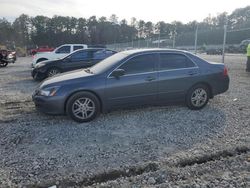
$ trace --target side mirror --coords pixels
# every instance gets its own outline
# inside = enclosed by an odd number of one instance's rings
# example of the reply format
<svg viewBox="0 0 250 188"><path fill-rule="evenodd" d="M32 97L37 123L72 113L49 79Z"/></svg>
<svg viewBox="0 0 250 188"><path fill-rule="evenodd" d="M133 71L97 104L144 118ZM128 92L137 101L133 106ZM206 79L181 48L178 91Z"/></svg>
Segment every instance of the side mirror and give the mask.
<svg viewBox="0 0 250 188"><path fill-rule="evenodd" d="M118 78L124 75L125 74L125 70L123 69L117 69L113 71L111 75L112 76L116 78Z"/></svg>

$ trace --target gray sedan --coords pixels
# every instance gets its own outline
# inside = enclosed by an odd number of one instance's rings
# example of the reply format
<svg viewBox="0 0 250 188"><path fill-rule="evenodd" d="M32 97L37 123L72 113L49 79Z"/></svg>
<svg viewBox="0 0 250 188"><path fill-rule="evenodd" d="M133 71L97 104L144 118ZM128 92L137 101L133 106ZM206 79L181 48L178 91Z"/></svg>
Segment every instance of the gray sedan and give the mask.
<svg viewBox="0 0 250 188"><path fill-rule="evenodd" d="M42 111L49 114L66 114L74 120L78 122L87 122L92 120L101 112L106 112L118 108L131 107L149 105L166 104L170 102L185 102L188 107L193 110L198 110L204 107L208 102L212 98L216 95L227 91L229 86L229 78L225 64L208 62L186 51L162 49L148 49L146 50L131 50L118 53L102 61L96 65L90 68L59 75L46 80L33 92L33 100L37 108Z"/></svg>

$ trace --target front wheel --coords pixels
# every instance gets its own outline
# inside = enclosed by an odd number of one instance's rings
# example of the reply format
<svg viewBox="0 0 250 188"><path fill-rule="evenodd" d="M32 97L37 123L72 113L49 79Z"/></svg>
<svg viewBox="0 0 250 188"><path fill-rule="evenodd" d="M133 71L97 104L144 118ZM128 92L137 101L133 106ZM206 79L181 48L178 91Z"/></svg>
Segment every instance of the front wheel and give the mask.
<svg viewBox="0 0 250 188"><path fill-rule="evenodd" d="M51 77L56 75L57 74L61 73L61 71L57 68L53 68L49 69L47 73L47 77Z"/></svg>
<svg viewBox="0 0 250 188"><path fill-rule="evenodd" d="M94 119L95 119L95 117L99 115L100 111L100 104L99 100L94 94L87 92L79 92L70 97L67 103L66 108L67 115L69 115L74 121L82 123L83 122L88 122Z"/></svg>
<svg viewBox="0 0 250 188"><path fill-rule="evenodd" d="M205 107L209 100L209 90L206 86L202 84L198 84L190 89L187 94L186 98L186 102L188 107L189 108L193 110L198 110L203 108L204 107Z"/></svg>
<svg viewBox="0 0 250 188"><path fill-rule="evenodd" d="M0 67L6 67L8 64L8 62L1 62L0 65Z"/></svg>

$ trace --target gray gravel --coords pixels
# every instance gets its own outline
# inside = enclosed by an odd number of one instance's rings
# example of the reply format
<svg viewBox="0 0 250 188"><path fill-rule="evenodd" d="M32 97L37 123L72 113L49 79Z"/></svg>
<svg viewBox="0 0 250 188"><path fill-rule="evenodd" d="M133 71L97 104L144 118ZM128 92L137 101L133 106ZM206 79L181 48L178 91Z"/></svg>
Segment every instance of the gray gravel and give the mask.
<svg viewBox="0 0 250 188"><path fill-rule="evenodd" d="M246 186L250 178L245 178L249 172L249 152L198 165L193 165L180 168L168 164L175 164L177 159L187 159L197 155L202 156L206 154L241 146L249 147L250 139L250 75L245 72L245 57L240 55L231 55L226 57L226 62L228 66L231 79L230 90L224 94L217 96L201 111L192 111L181 105L160 107L155 107L118 111L102 115L93 122L81 124L76 123L65 116L50 116L42 114L36 111L31 100L31 93L39 83L32 80L30 73L30 58L19 58L17 63L0 69L0 187L42 186L47 187L57 184L57 187L66 187L70 186L81 187L86 179L110 172L114 169L127 169L131 167L139 167L150 162L160 164L157 171L136 176L118 179L104 183L95 184L91 186L139 187L137 186L175 186L182 185L183 187L212 185L211 187L221 187L223 180L233 187ZM216 61L221 61L221 56L204 56L207 60ZM173 173L176 178L168 177L169 173ZM236 178L237 182L230 182L232 178ZM229 180L222 179L222 176ZM220 178L215 181L215 177Z"/></svg>

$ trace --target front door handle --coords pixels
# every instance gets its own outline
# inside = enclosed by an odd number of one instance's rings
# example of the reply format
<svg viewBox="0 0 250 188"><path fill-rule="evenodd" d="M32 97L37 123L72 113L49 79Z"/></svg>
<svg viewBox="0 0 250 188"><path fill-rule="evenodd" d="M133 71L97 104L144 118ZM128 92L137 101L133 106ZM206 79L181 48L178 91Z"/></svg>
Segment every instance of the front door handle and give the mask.
<svg viewBox="0 0 250 188"><path fill-rule="evenodd" d="M148 81L152 81L157 79L156 78L151 76L149 76L144 80Z"/></svg>
<svg viewBox="0 0 250 188"><path fill-rule="evenodd" d="M189 71L188 74L188 75L192 76L193 75L195 75L199 73L195 71Z"/></svg>

